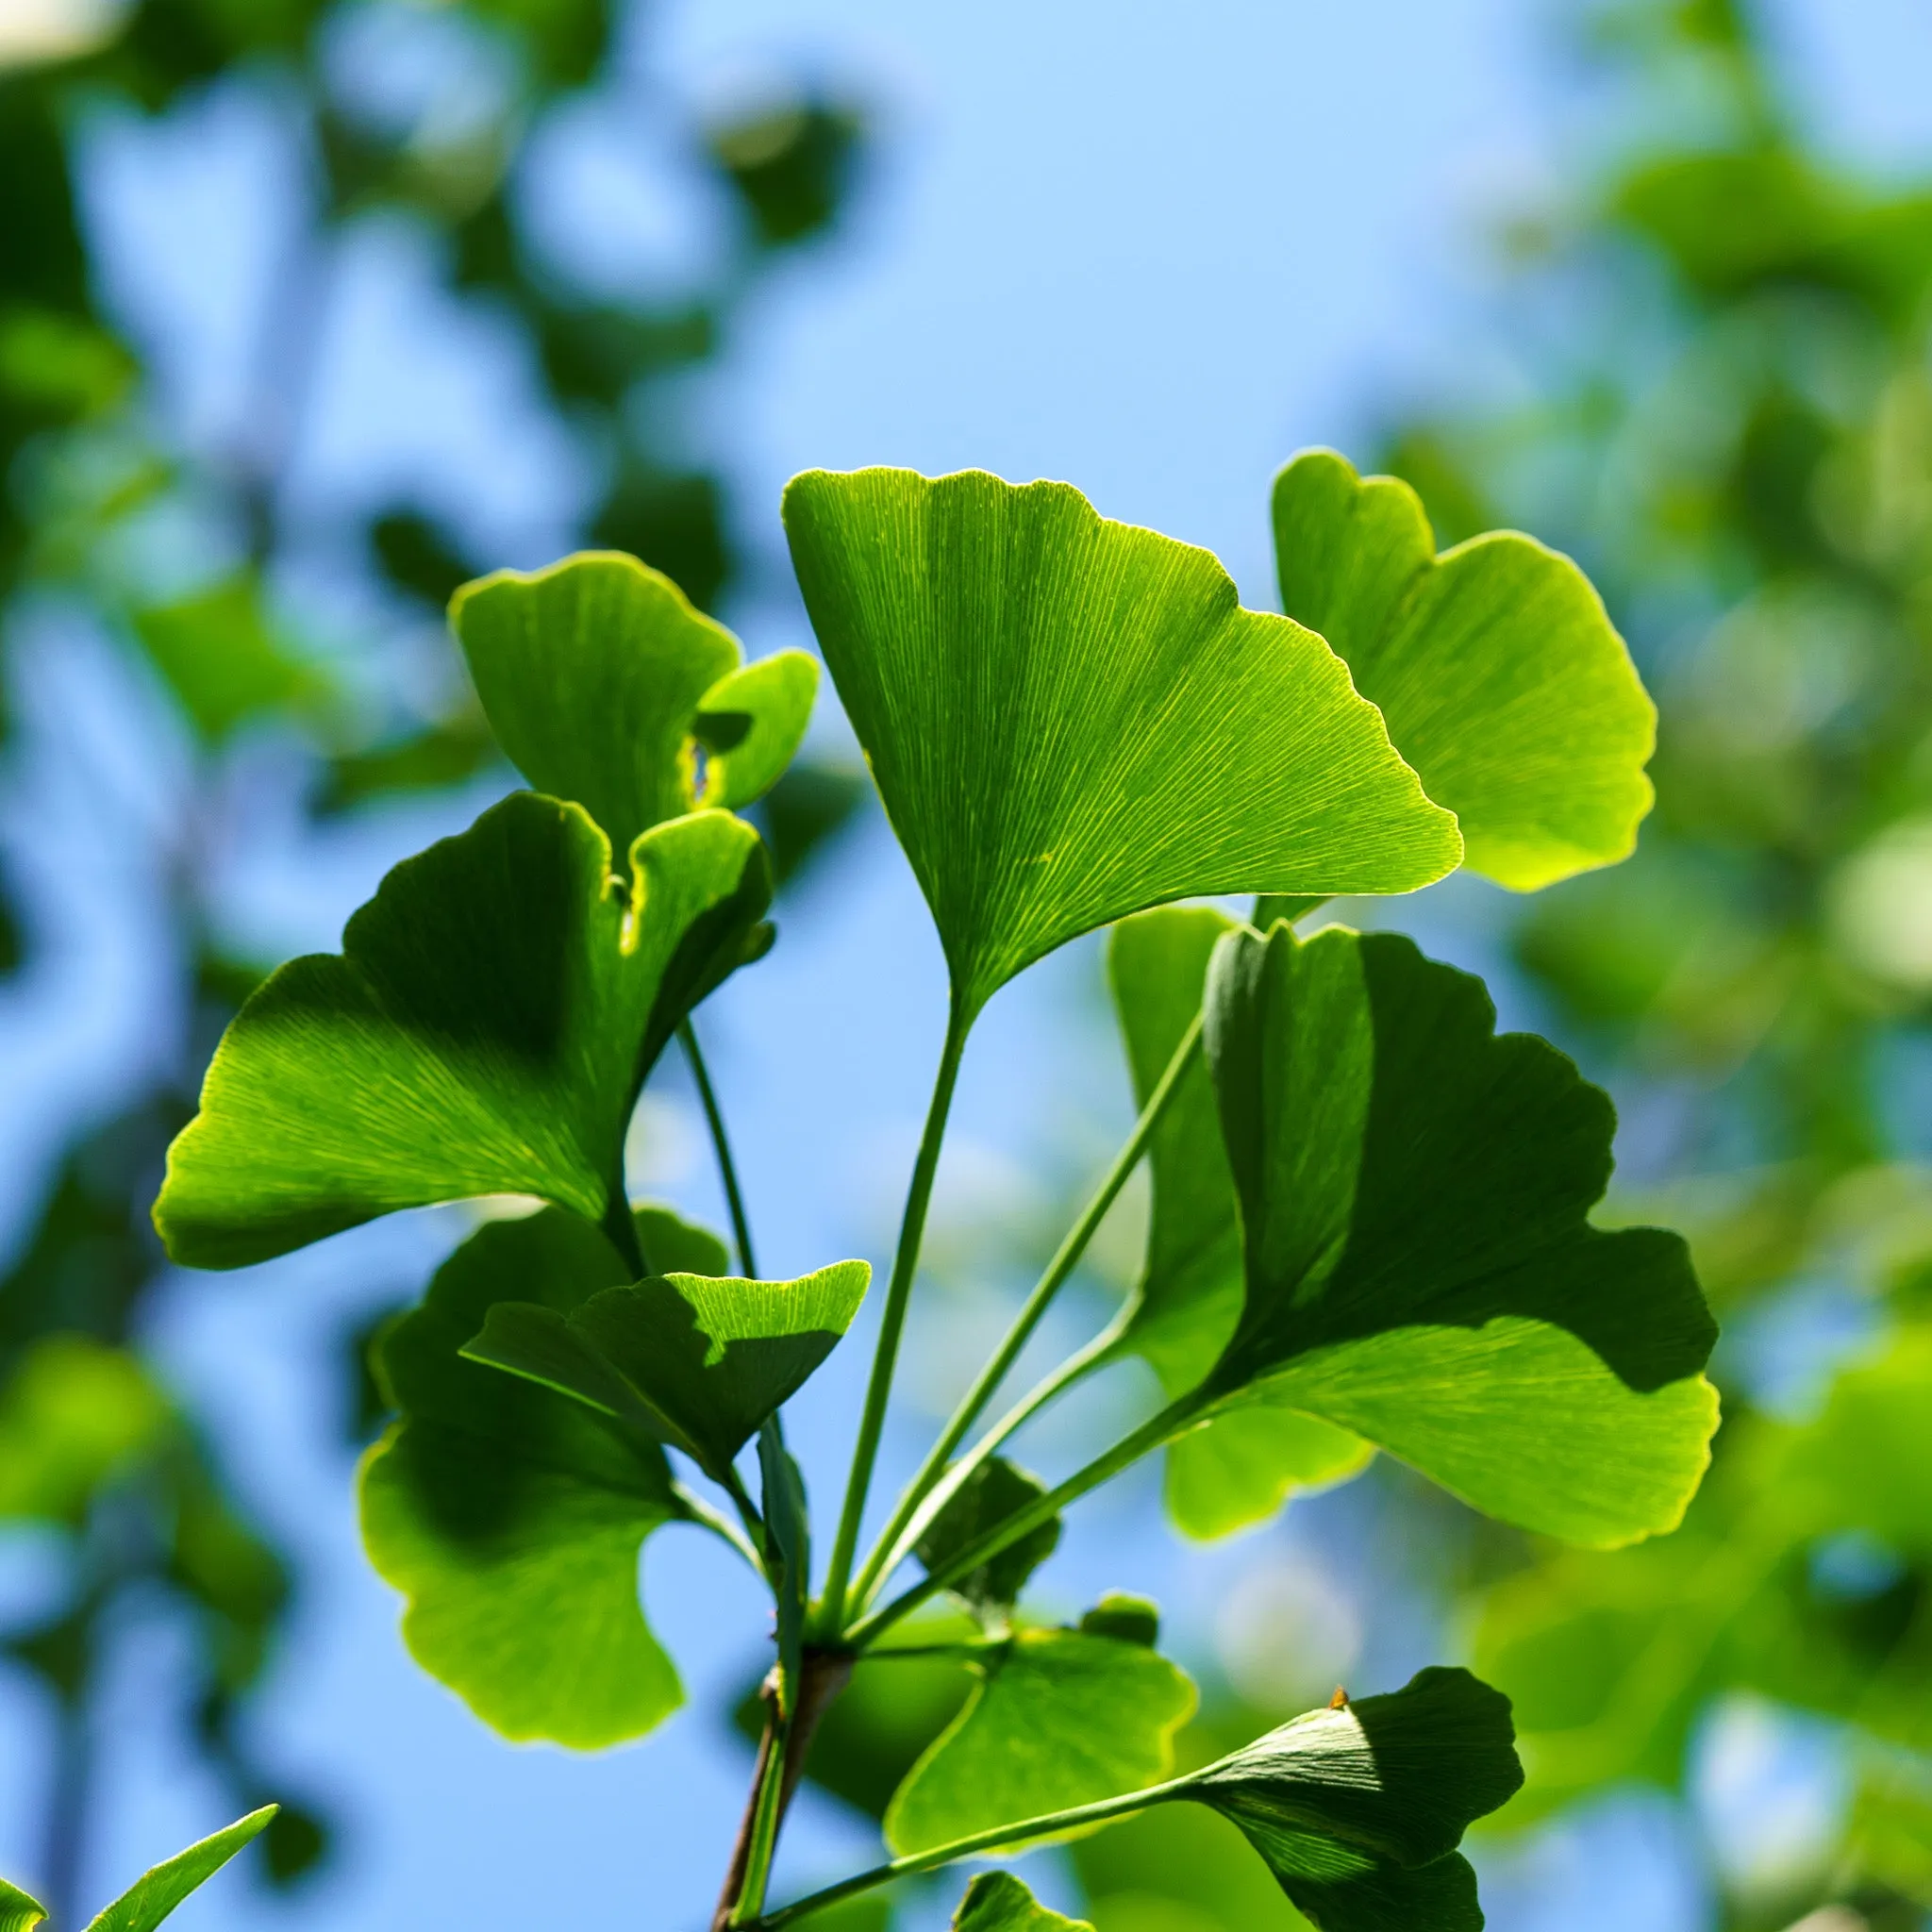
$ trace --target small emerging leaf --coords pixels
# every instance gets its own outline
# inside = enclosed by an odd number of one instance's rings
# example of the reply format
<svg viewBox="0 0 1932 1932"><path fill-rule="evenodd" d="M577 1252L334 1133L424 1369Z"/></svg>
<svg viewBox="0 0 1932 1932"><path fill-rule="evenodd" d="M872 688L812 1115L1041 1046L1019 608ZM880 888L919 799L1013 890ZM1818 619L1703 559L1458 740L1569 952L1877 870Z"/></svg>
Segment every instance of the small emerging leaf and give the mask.
<svg viewBox="0 0 1932 1932"><path fill-rule="evenodd" d="M1022 1630L973 1664L984 1680L965 1708L916 1763L886 1812L885 1834L895 1854L915 1852L975 1833L1144 1788L1171 1774L1174 1734L1195 1709L1194 1686L1175 1665L1136 1641L1070 1630Z"/></svg>
<svg viewBox="0 0 1932 1932"><path fill-rule="evenodd" d="M1469 867L1516 890L1531 890L1628 856L1654 793L1643 770L1655 745L1656 711L1590 580L1567 558L1517 532L1490 532L1437 557L1428 520L1413 489L1395 477L1362 478L1335 452L1310 450L1295 458L1275 478L1273 510L1283 609L1322 635L1348 663L1357 689L1382 709L1393 745L1420 774L1430 797L1457 813Z"/></svg>
<svg viewBox="0 0 1932 1932"><path fill-rule="evenodd" d="M1005 980L1068 940L1151 904L1214 891L1407 892L1453 870L1462 852L1452 817L1428 800L1328 646L1295 622L1241 609L1234 585L1208 553L1100 517L1074 489L1047 481L1016 488L980 472L929 479L905 470L871 469L846 475L807 472L788 485L783 511L794 566L822 650L940 931L959 1012L969 1019Z"/></svg>
<svg viewBox="0 0 1932 1932"><path fill-rule="evenodd" d="M781 774L803 736L816 691L817 664L804 652L788 651L741 668L739 643L729 631L694 609L673 580L621 552L586 552L533 574L500 571L457 591L449 614L497 741L536 791L581 804L621 854L648 827L705 806L739 807L759 796ZM703 796L695 791L694 738L709 754Z"/></svg>
<svg viewBox="0 0 1932 1932"><path fill-rule="evenodd" d="M1091 1922L1072 1920L1041 1905L1023 1882L1008 1872L982 1873L971 1882L952 1921L952 1932L1094 1932Z"/></svg>
<svg viewBox="0 0 1932 1932"><path fill-rule="evenodd" d="M1243 1293L1239 1210L1205 1056L1189 1069L1155 1129L1150 1145L1152 1209L1144 1271L1125 1321L1126 1345L1149 1362L1170 1399L1199 1386L1238 1325ZM1171 1519L1189 1537L1212 1540L1273 1517L1290 1493L1342 1480L1368 1465L1374 1446L1328 1422L1263 1403L1208 1420L1167 1446L1164 1498ZM1109 936L1108 977L1128 1058L1136 1107L1144 1107L1202 1006L1209 958L1235 922L1209 908L1164 908L1120 922Z"/></svg>
<svg viewBox="0 0 1932 1932"><path fill-rule="evenodd" d="M364 1541L376 1570L409 1599L402 1631L414 1658L504 1736L596 1749L647 1732L682 1702L676 1673L643 1620L639 1600L639 1547L651 1532L687 1514L659 1443L553 1391L460 1357L494 1305L510 1298L565 1313L629 1272L599 1230L565 1212L548 1208L525 1220L489 1224L443 1263L422 1306L394 1324L380 1343L378 1368L400 1419L363 1460L360 1493Z"/></svg>
<svg viewBox="0 0 1932 1932"><path fill-rule="evenodd" d="M282 967L249 999L226 1033L206 1077L199 1114L175 1141L155 1217L174 1259L225 1268L261 1260L397 1208L496 1192L535 1194L608 1226L628 1213L621 1194L623 1140L641 1080L688 1011L757 948L771 889L757 834L729 813L703 812L650 829L632 847L629 901L610 878L610 847L578 807L519 792L485 813L470 829L397 866L345 928L342 955L301 958Z"/></svg>
<svg viewBox="0 0 1932 1932"><path fill-rule="evenodd" d="M741 1449L825 1359L854 1320L870 1280L869 1263L845 1260L791 1282L678 1274L598 1291L566 1313L515 1300L492 1306L481 1331L462 1351L465 1357L540 1382L615 1417L624 1418L690 1456L721 1482Z"/></svg>
<svg viewBox="0 0 1932 1932"><path fill-rule="evenodd" d="M930 1572L941 1569L953 1557L1047 1492L1039 1478L996 1456L978 1465L925 1529L914 1548L919 1560ZM1003 1617L1018 1598L1031 1574L1054 1553L1060 1537L1060 1522L1053 1517L951 1585L952 1591L983 1617Z"/></svg>
<svg viewBox="0 0 1932 1932"><path fill-rule="evenodd" d="M1455 1850L1469 1824L1501 1806L1522 1784L1507 1699L1462 1670L1432 1668L1420 1672L1402 1691L1307 1713L1197 1774L1184 1794L1214 1807L1240 1826L1297 1907L1327 1932L1476 1932L1482 1924L1473 1873Z"/></svg>
<svg viewBox="0 0 1932 1932"><path fill-rule="evenodd" d="M272 1804L256 1810L149 1870L130 1889L107 1907L91 1923L87 1932L153 1932L191 1893L194 1892L270 1824L279 1808Z"/></svg>

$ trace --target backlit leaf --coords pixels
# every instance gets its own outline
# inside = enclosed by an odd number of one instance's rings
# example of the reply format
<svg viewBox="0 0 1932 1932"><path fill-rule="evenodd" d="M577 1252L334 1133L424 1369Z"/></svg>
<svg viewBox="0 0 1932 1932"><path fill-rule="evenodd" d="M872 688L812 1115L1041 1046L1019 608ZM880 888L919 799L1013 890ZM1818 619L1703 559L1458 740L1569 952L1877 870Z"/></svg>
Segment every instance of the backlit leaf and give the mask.
<svg viewBox="0 0 1932 1932"><path fill-rule="evenodd" d="M1432 1668L1420 1672L1403 1690L1306 1714L1196 1774L1184 1793L1220 1811L1241 1828L1295 1905L1325 1932L1474 1932L1482 1924L1473 1874L1455 1850L1469 1824L1502 1805L1522 1784L1507 1699L1462 1670Z"/></svg>
<svg viewBox="0 0 1932 1932"><path fill-rule="evenodd" d="M549 1386L614 1416L625 1418L690 1456L720 1481L743 1445L816 1370L845 1332L862 1301L872 1271L864 1261L844 1261L790 1282L675 1274L602 1291L566 1313L517 1300L497 1303L463 1356Z"/></svg>
<svg viewBox="0 0 1932 1932"><path fill-rule="evenodd" d="M952 1921L952 1932L1094 1932L1089 1921L1074 1921L1041 1905L1024 1883L1008 1872L982 1873L971 1882Z"/></svg>
<svg viewBox="0 0 1932 1932"><path fill-rule="evenodd" d="M210 1268L256 1262L399 1208L497 1192L535 1194L609 1226L623 1220L623 1139L641 1083L683 1017L758 944L770 878L755 832L730 814L705 811L652 828L632 847L629 898L609 877L610 848L580 808L520 792L486 812L470 829L397 866L345 928L342 955L310 956L284 965L250 998L227 1031L205 1079L200 1114L175 1141L155 1217L174 1259Z"/></svg>
<svg viewBox="0 0 1932 1932"><path fill-rule="evenodd" d="M4 1879L0 1879L0 1932L29 1932L47 1918L45 1908L30 1895Z"/></svg>
<svg viewBox="0 0 1932 1932"><path fill-rule="evenodd" d="M256 1810L146 1872L130 1889L107 1907L91 1923L87 1932L153 1932L191 1893L194 1892L270 1824L279 1808L272 1804Z"/></svg>
<svg viewBox="0 0 1932 1932"><path fill-rule="evenodd" d="M1274 485L1274 521L1283 609L1322 635L1347 662L1357 689L1382 709L1393 745L1420 774L1430 797L1457 814L1469 867L1517 890L1530 890L1628 856L1654 794L1643 769L1654 748L1656 711L1593 587L1571 561L1518 532L1490 532L1437 557L1428 520L1413 489L1395 477L1362 478L1335 452L1311 449L1286 465Z"/></svg>
<svg viewBox="0 0 1932 1932"><path fill-rule="evenodd" d="M74 1524L82 1521L97 1489L155 1445L173 1422L172 1406L134 1355L76 1334L59 1333L37 1341L15 1365L0 1394L0 1518L29 1518Z"/></svg>
<svg viewBox="0 0 1932 1932"><path fill-rule="evenodd" d="M703 806L740 806L758 796L781 774L803 735L816 691L817 662L801 651L788 651L741 668L739 643L729 631L693 608L672 579L620 552L585 552L536 573L500 571L459 589L451 602L451 619L496 739L536 791L583 805L621 854L646 828ZM697 795L694 741L710 752L702 796Z"/></svg>
<svg viewBox="0 0 1932 1932"><path fill-rule="evenodd" d="M1243 1291L1239 1209L1205 1057L1198 1057L1182 1080L1151 1139L1152 1208L1144 1272L1123 1323L1125 1345L1150 1362L1171 1399L1199 1385L1239 1322ZM1273 1516L1291 1491L1340 1480L1364 1468L1374 1450L1354 1434L1311 1416L1265 1401L1205 1422L1167 1446L1164 1493L1170 1516L1186 1534L1202 1540L1222 1536ZM1109 935L1108 974L1138 1107L1145 1105L1202 1006L1209 957L1235 922L1210 908L1164 908L1119 922Z"/></svg>
<svg viewBox="0 0 1932 1932"><path fill-rule="evenodd" d="M941 1570L954 1556L1046 1492L1045 1486L1035 1476L997 1456L981 1463L952 1495L917 1541L914 1553L928 1571ZM1060 1524L1057 1516L1046 1521L949 1587L980 1615L1001 1617L1014 1605L1031 1574L1050 1557L1059 1541Z"/></svg>
<svg viewBox="0 0 1932 1932"><path fill-rule="evenodd" d="M1700 1374L1715 1336L1681 1239L1656 1229L1595 1230L1587 1218L1610 1175L1613 1111L1561 1054L1528 1035L1495 1036L1493 1008L1478 979L1425 959L1408 940L1331 927L1302 943L1285 924L1265 939L1243 929L1220 941L1208 977L1207 1049L1242 1219L1245 1288L1240 1321L1201 1391L1208 1413L1263 1396L1376 1441L1490 1514L1581 1543L1610 1545L1674 1526L1703 1471L1716 1417L1715 1393Z"/></svg>
<svg viewBox="0 0 1932 1932"><path fill-rule="evenodd" d="M809 471L789 484L784 512L794 565L825 658L940 931L959 1011L970 1018L1001 983L1068 939L1152 904L1211 891L1406 892L1453 869L1462 850L1451 817L1430 802L1330 649L1294 622L1241 608L1233 583L1208 553L1100 517L1074 489L1046 481L1017 488L976 471L932 480L906 471L874 469L844 475Z"/></svg>
<svg viewBox="0 0 1932 1932"><path fill-rule="evenodd" d="M568 1313L595 1292L623 1283L628 1271L601 1232L577 1217L551 1208L523 1220L487 1224L442 1265L423 1303L384 1336L377 1363L399 1420L364 1459L361 1480L362 1533L375 1568L409 1599L402 1632L414 1658L502 1735L595 1749L647 1732L682 1701L675 1671L644 1622L639 1602L639 1546L653 1530L686 1514L658 1442L552 1391L460 1357L496 1303L512 1299Z"/></svg>
<svg viewBox="0 0 1932 1932"><path fill-rule="evenodd" d="M1143 1788L1168 1776L1173 1767L1174 1734L1195 1709L1194 1687L1177 1667L1139 1642L1069 1630L1023 1630L972 1662L982 1682L968 1705L914 1766L886 1812L885 1836L895 1853L914 1852L978 1832Z"/></svg>

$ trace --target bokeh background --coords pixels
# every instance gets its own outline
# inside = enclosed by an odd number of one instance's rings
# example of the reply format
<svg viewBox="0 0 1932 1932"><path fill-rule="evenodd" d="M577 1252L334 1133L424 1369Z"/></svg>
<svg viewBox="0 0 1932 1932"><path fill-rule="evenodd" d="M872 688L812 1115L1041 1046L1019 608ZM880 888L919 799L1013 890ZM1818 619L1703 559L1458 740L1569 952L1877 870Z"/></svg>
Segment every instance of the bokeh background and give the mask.
<svg viewBox="0 0 1932 1932"><path fill-rule="evenodd" d="M145 1228L160 1156L225 1014L278 958L330 946L386 868L508 788L439 618L456 581L593 541L636 550L765 651L808 641L775 519L788 474L877 461L1072 479L1105 511L1215 548L1255 605L1273 604L1266 485L1292 449L1321 441L1416 481L1444 540L1509 522L1575 553L1602 584L1664 708L1658 806L1635 862L1524 904L1471 881L1350 912L1488 974L1507 1021L1549 1032L1616 1092L1623 1119L1616 1213L1685 1224L1725 1326L1718 1469L1678 1537L1587 1559L1483 1524L1387 1464L1230 1543L1187 1547L1165 1526L1151 1469L1078 1511L1043 1584L1048 1609L1145 1590L1206 1696L1196 1740L1463 1657L1516 1697L1535 1783L1475 1848L1491 1924L1508 1932L1908 1932L1932 1906L1932 15L1914 0L1115 5L723 0L0 0L0 591L7 737L0 754L0 1869L84 1915L147 1864L269 1794L289 1805L262 1855L182 1909L186 1927L703 1922L749 1768L727 1713L758 1672L762 1617L747 1580L699 1536L654 1539L643 1590L691 1704L645 1743L592 1759L504 1745L409 1663L354 1529L353 1459L379 1423L362 1345L469 1225L455 1210L398 1218L232 1276L166 1271ZM787 875L777 952L704 1010L768 1268L887 1250L943 1019L939 953L830 697L766 824ZM1128 1124L1127 1089L1088 942L1001 995L970 1053L885 1475L904 1474ZM1180 1825L1131 1825L1027 1864L1041 1891L1110 1932L1238 1932L1298 1923L1248 1865ZM789 1834L779 1889L829 1876L873 1847L862 1699ZM636 1187L723 1222L694 1099L668 1067L640 1108ZM835 1493L867 1346L862 1329L801 1399L793 1435L816 1491ZM1129 1198L1041 1351L1091 1331L1137 1254ZM1133 1391L1101 1388L1027 1438L1026 1458L1055 1468ZM900 1932L942 1923L951 1891L896 1900Z"/></svg>

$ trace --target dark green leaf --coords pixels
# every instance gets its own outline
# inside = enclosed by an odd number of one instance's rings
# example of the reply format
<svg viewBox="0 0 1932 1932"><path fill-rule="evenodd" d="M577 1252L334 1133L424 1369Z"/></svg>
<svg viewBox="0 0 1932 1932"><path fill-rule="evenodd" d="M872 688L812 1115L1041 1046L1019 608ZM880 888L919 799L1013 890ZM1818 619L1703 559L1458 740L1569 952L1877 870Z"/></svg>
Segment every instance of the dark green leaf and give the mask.
<svg viewBox="0 0 1932 1932"><path fill-rule="evenodd" d="M830 1354L857 1313L871 1277L869 1263L845 1260L793 1281L759 1281L684 1274L652 1278L595 1293L567 1313L517 1301L498 1303L464 1357L541 1382L637 1425L692 1457L721 1482L740 1450Z"/></svg>
<svg viewBox="0 0 1932 1932"><path fill-rule="evenodd" d="M918 1541L914 1553L928 1571L941 1570L953 1557L1045 1493L1045 1484L1000 1457L979 1464L947 1502ZM1045 1522L951 1585L952 1591L982 1616L1003 1617L1017 1600L1030 1574L1051 1556L1060 1538L1060 1524L1058 1516Z"/></svg>
<svg viewBox="0 0 1932 1932"><path fill-rule="evenodd" d="M1185 1074L1151 1139L1152 1209L1144 1273L1123 1320L1124 1344L1150 1362L1170 1399L1199 1385L1236 1329L1243 1294L1239 1212L1206 1059L1200 1057ZM1165 1492L1169 1514L1187 1535L1207 1540L1272 1517L1291 1491L1341 1479L1366 1466L1374 1448L1347 1431L1279 1405L1263 1403L1210 1420L1172 1442L1166 1452ZM1202 1006L1209 957L1235 922L1209 908L1166 908L1121 921L1110 933L1108 972L1130 1068L1136 1105L1144 1107Z"/></svg>
<svg viewBox="0 0 1932 1932"><path fill-rule="evenodd" d="M807 1500L802 1474L794 1458L786 1450L775 1418L768 1419L759 1431L758 1443L762 1504L776 1614L777 1647L785 1690L783 1708L789 1716L794 1709L800 1682L805 1623L810 1591L810 1551Z"/></svg>
<svg viewBox="0 0 1932 1932"><path fill-rule="evenodd" d="M788 486L784 511L795 569L828 666L940 930L960 1010L970 1018L1003 981L1070 938L1147 906L1192 894L1235 891L1406 891L1441 875L1461 858L1453 820L1429 802L1327 646L1291 621L1241 609L1233 584L1208 554L1100 517L1075 490L1048 482L1015 488L979 472L933 479L877 468L847 475L808 472Z"/></svg>
<svg viewBox="0 0 1932 1932"><path fill-rule="evenodd" d="M971 1882L952 1921L952 1932L1094 1932L1088 1921L1074 1921L1040 1905L1025 1885L1009 1872L982 1873Z"/></svg>
<svg viewBox="0 0 1932 1932"><path fill-rule="evenodd" d="M756 816L771 857L775 885L781 890L809 868L853 822L872 791L864 773L802 758L791 764L763 799Z"/></svg>
<svg viewBox="0 0 1932 1932"><path fill-rule="evenodd" d="M817 681L817 663L804 652L787 651L744 667L733 634L694 609L671 579L621 553L587 552L534 574L501 571L460 589L451 602L451 618L490 723L508 754L536 791L582 804L622 854L643 830L704 805L728 807L749 803L775 781L795 750L809 716ZM732 742L710 757L700 798L692 740L708 734Z"/></svg>
<svg viewBox="0 0 1932 1932"><path fill-rule="evenodd" d="M1700 1374L1715 1335L1681 1239L1651 1228L1602 1233L1587 1220L1611 1172L1612 1108L1562 1055L1529 1035L1495 1036L1493 1008L1478 979L1425 959L1407 939L1328 928L1304 943L1284 924L1265 940L1241 930L1220 942L1209 975L1207 1045L1243 1225L1245 1288L1240 1322L1201 1391L1209 1413L1264 1396L1380 1443L1489 1513L1575 1541L1607 1546L1674 1526L1703 1471L1716 1417L1715 1393Z"/></svg>
<svg viewBox="0 0 1932 1932"><path fill-rule="evenodd" d="M864 126L851 108L814 99L783 103L710 129L707 142L716 162L741 196L758 241L768 247L785 246L808 239L833 224L848 190Z"/></svg>
<svg viewBox="0 0 1932 1932"><path fill-rule="evenodd" d="M1361 479L1340 455L1319 449L1299 455L1275 478L1273 516L1284 610L1321 634L1347 660L1357 689L1381 708L1393 744L1421 775L1430 797L1457 812L1469 867L1517 890L1531 890L1628 856L1654 794L1643 769L1655 745L1656 712L1593 587L1570 560L1516 532L1490 532L1438 557L1426 515L1412 488L1392 476Z"/></svg>
<svg viewBox="0 0 1932 1932"><path fill-rule="evenodd" d="M1522 1784L1507 1699L1462 1670L1430 1668L1419 1673L1402 1691L1307 1713L1195 1774L1186 1792L1229 1818L1243 1831L1295 1905L1327 1932L1474 1932L1482 1924L1473 1875L1454 1851L1470 1823L1500 1807Z"/></svg>
<svg viewBox="0 0 1932 1932"><path fill-rule="evenodd" d="M1113 1638L1152 1649L1158 1641L1159 1625L1158 1607L1149 1599L1123 1592L1111 1592L1082 1615L1077 1628L1085 1634Z"/></svg>
<svg viewBox="0 0 1932 1932"><path fill-rule="evenodd" d="M175 1260L213 1268L256 1262L396 1208L503 1192L539 1195L606 1224L623 1215L623 1139L641 1080L683 1017L754 948L770 888L756 833L728 813L704 812L652 828L632 847L630 902L609 877L610 849L579 808L520 792L485 813L471 829L398 866L346 926L342 956L312 956L283 966L252 996L228 1030L205 1080L200 1115L175 1142L155 1219Z"/></svg>
<svg viewBox="0 0 1932 1932"><path fill-rule="evenodd" d="M682 1701L675 1671L641 1618L638 1581L638 1548L651 1531L685 1513L659 1444L555 1392L460 1357L496 1303L511 1299L568 1313L592 1293L623 1282L628 1270L599 1231L571 1214L548 1208L525 1220L487 1224L440 1270L423 1305L384 1338L379 1365L400 1419L364 1461L361 1492L364 1540L376 1569L409 1599L402 1628L413 1657L503 1735L596 1749L648 1731Z"/></svg>
<svg viewBox="0 0 1932 1932"><path fill-rule="evenodd" d="M1138 1642L1068 1630L1023 1630L973 1662L983 1682L963 1711L921 1757L892 1800L885 1818L887 1842L899 1854L914 1852L992 1828L1141 1789L1170 1774L1174 1733L1195 1709L1194 1687L1176 1666Z"/></svg>
<svg viewBox="0 0 1932 1932"><path fill-rule="evenodd" d="M146 1872L130 1889L107 1907L91 1923L87 1932L152 1932L192 1892L197 1890L259 1833L276 1814L276 1806L267 1805Z"/></svg>

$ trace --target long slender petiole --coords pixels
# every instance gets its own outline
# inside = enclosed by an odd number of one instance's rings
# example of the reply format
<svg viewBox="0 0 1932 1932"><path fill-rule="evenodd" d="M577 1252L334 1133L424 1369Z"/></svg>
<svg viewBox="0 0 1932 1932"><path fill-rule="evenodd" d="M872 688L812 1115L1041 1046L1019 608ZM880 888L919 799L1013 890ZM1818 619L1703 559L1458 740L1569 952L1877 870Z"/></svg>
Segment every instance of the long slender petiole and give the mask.
<svg viewBox="0 0 1932 1932"><path fill-rule="evenodd" d="M747 1278L758 1278L750 1235L747 1215L722 1112L696 1036L693 1024L688 1017L678 1027L678 1036L696 1084L714 1148L730 1218L741 1268Z"/></svg>
<svg viewBox="0 0 1932 1932"><path fill-rule="evenodd" d="M956 1002L952 1005L929 1108L908 1189L892 1271L818 1621L822 1638L834 1641L842 1631L848 1582L880 1439L946 1123L970 1024Z"/></svg>
<svg viewBox="0 0 1932 1932"><path fill-rule="evenodd" d="M1197 1415L1202 1394L1197 1391L1178 1398L1052 1491L1002 1521L882 1607L862 1617L844 1633L847 1645L855 1652L863 1651L876 1638L924 1602L975 1569L1077 1500L1168 1441Z"/></svg>
<svg viewBox="0 0 1932 1932"><path fill-rule="evenodd" d="M981 1852L1004 1850L1041 1838L1129 1815L1175 1797L1191 1788L1193 1779L1184 1776L1123 1795L992 1829L880 1865L793 1902L774 1911L744 1922L746 1932L773 1932L810 1913L897 1879L930 1871Z"/></svg>
<svg viewBox="0 0 1932 1932"><path fill-rule="evenodd" d="M903 1559L909 1543L908 1533L924 1500L945 1474L947 1464L1015 1363L1062 1287L1071 1276L1103 1220L1145 1151L1155 1130L1200 1050L1204 1022L1198 1014L1181 1040L1124 1146L1020 1310L1002 1343L964 1396L904 1493L853 1588L854 1600L867 1605L877 1587ZM1058 1381L1025 1410L1026 1416L1065 1384ZM1026 1418L1020 1414L1002 1424L1002 1439ZM971 1458L974 1467L991 1450L983 1445Z"/></svg>

